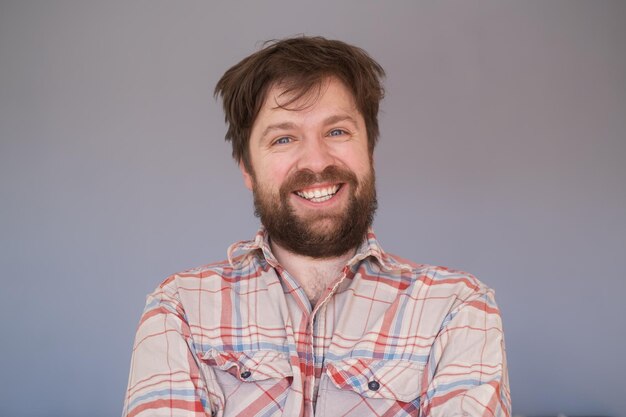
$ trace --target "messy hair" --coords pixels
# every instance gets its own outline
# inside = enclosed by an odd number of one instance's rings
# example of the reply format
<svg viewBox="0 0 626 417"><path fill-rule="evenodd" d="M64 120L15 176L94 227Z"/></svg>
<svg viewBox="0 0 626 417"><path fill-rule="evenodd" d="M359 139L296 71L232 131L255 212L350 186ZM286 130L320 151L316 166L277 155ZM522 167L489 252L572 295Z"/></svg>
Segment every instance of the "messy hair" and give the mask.
<svg viewBox="0 0 626 417"><path fill-rule="evenodd" d="M289 100L285 103L281 103L281 107L287 106L312 93L319 94L323 83L329 77L337 77L351 92L357 107L364 119L367 133L369 150L371 155L379 136L378 116L379 104L384 95L382 80L385 74L383 68L362 49L337 40L331 40L321 37L300 36L281 40L267 41L262 49L247 57L226 71L215 87L214 95L222 97L226 123L228 127L225 139L231 141L233 158L239 163L243 161L245 167L251 169L248 143L253 124L266 98L267 93L273 86L280 85Z"/></svg>

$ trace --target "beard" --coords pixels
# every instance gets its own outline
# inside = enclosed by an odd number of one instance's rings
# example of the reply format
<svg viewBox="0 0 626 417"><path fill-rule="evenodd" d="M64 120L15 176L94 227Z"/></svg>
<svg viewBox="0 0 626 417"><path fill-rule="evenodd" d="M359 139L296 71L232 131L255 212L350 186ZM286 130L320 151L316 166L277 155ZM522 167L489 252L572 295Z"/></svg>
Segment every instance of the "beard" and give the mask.
<svg viewBox="0 0 626 417"><path fill-rule="evenodd" d="M334 166L330 166L318 174L310 170L303 170L293 173L281 186L277 197L258 183L253 175L253 190L255 214L261 221L273 241L290 252L315 258L330 258L340 256L356 248L362 243L373 220L377 205L373 167L360 182L352 171ZM348 187L349 196L347 204L341 211L329 213L312 213L297 215L290 203L290 199L295 191L303 189L316 183L342 183L341 188Z"/></svg>

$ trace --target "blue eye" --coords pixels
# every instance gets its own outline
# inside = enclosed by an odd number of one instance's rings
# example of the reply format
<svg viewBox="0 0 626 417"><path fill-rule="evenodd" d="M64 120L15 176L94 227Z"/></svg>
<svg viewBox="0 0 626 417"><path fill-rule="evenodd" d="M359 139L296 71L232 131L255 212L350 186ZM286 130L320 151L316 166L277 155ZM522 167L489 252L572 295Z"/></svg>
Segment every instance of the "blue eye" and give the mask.
<svg viewBox="0 0 626 417"><path fill-rule="evenodd" d="M334 129L329 132L329 136L340 136L346 134L347 132L342 129Z"/></svg>
<svg viewBox="0 0 626 417"><path fill-rule="evenodd" d="M291 138L287 137L280 137L273 143L276 144L286 144L290 142L291 142Z"/></svg>

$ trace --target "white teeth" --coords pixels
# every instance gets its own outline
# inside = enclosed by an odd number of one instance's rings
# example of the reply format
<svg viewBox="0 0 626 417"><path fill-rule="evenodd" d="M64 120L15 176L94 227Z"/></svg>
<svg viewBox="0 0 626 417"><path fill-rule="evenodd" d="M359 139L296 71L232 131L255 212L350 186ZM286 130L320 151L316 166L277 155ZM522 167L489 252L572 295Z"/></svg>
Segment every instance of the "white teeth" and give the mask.
<svg viewBox="0 0 626 417"><path fill-rule="evenodd" d="M305 191L300 191L296 192L297 195L310 201L317 202L322 202L327 200L331 198L339 189L339 185L335 185L329 187L321 188L317 188L313 190Z"/></svg>

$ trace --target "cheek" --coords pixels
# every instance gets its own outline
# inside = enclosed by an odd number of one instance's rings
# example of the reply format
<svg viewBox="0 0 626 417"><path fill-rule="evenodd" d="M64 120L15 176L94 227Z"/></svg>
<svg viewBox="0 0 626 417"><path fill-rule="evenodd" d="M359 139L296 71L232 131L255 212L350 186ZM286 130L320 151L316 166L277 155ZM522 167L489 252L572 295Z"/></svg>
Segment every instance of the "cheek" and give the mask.
<svg viewBox="0 0 626 417"><path fill-rule="evenodd" d="M372 159L367 149L364 150L360 149L356 152L352 152L346 155L344 159L343 159L351 170L353 170L359 177L371 171L372 163Z"/></svg>
<svg viewBox="0 0 626 417"><path fill-rule="evenodd" d="M263 177L259 180L268 188L272 190L278 190L285 180L289 172L286 168L280 165L276 164L265 167Z"/></svg>

